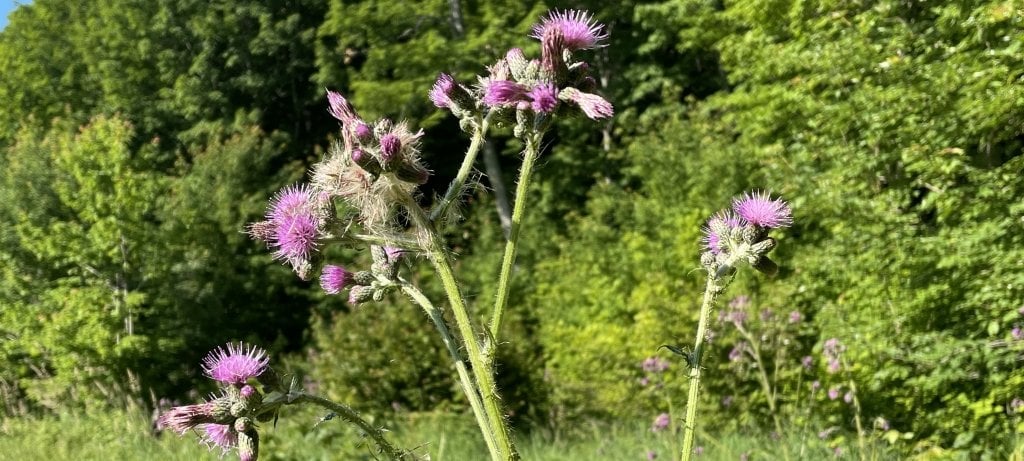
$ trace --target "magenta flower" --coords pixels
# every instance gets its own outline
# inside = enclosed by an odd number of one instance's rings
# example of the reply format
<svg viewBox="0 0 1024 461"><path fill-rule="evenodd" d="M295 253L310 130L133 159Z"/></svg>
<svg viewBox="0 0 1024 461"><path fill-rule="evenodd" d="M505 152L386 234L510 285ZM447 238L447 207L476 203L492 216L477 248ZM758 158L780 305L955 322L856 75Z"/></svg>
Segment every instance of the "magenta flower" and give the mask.
<svg viewBox="0 0 1024 461"><path fill-rule="evenodd" d="M564 46L571 51L595 48L601 46L600 42L609 36L603 31L605 26L595 21L589 12L578 10L567 10L560 12L556 10L549 13L547 17L542 19L540 23L535 25L530 36L542 41L549 30L557 29L564 39Z"/></svg>
<svg viewBox="0 0 1024 461"><path fill-rule="evenodd" d="M801 312L794 310L789 315L789 322L793 324L801 322L802 318L802 316Z"/></svg>
<svg viewBox="0 0 1024 461"><path fill-rule="evenodd" d="M641 365L644 372L651 373L660 373L666 371L670 365L668 361L663 359L659 357L649 357L644 360Z"/></svg>
<svg viewBox="0 0 1024 461"><path fill-rule="evenodd" d="M535 112L542 113L549 113L553 111L558 102L557 96L559 89L552 83L543 83L536 86L526 94L531 100L531 107Z"/></svg>
<svg viewBox="0 0 1024 461"><path fill-rule="evenodd" d="M746 346L746 342L741 342L735 346L730 352L728 356L729 360L735 362L742 361L743 357L742 353Z"/></svg>
<svg viewBox="0 0 1024 461"><path fill-rule="evenodd" d="M384 249L388 259L389 263L393 264L397 262L405 255L406 251L400 248L388 246L385 246Z"/></svg>
<svg viewBox="0 0 1024 461"><path fill-rule="evenodd" d="M361 140L365 140L369 138L372 134L372 130L369 125L364 122L360 121L355 124L353 131L356 136Z"/></svg>
<svg viewBox="0 0 1024 461"><path fill-rule="evenodd" d="M1024 336L1024 330L1023 332L1020 326L1014 326L1014 327L1011 331L1011 335L1014 340L1021 340Z"/></svg>
<svg viewBox="0 0 1024 461"><path fill-rule="evenodd" d="M198 427L201 431L200 438L202 443L206 445L211 449L215 448L220 448L225 452L232 448L237 446L238 442L238 433L233 430L230 425L220 424L203 424Z"/></svg>
<svg viewBox="0 0 1024 461"><path fill-rule="evenodd" d="M199 404L174 407L160 415L157 421L157 429L169 429L178 434L182 434L201 424L220 423L229 421L232 417L230 413L230 403L226 400L220 398Z"/></svg>
<svg viewBox="0 0 1024 461"><path fill-rule="evenodd" d="M429 97L436 107L441 108L448 108L451 102L450 95L455 85L454 79L449 75L445 73L440 73L435 83L429 93Z"/></svg>
<svg viewBox="0 0 1024 461"><path fill-rule="evenodd" d="M227 351L219 347L208 354L203 360L203 368L206 375L215 380L227 384L241 385L250 379L261 375L268 367L269 359L265 350L241 342L237 344L227 343Z"/></svg>
<svg viewBox="0 0 1024 461"><path fill-rule="evenodd" d="M289 262L296 266L309 259L310 254L315 251L318 244L318 236L319 220L310 213L302 213L274 221L275 227L270 246L277 248L273 255L277 259Z"/></svg>
<svg viewBox="0 0 1024 461"><path fill-rule="evenodd" d="M733 199L733 210L748 223L765 228L772 228L789 227L793 223L792 212L788 204L781 199L771 199L769 192L760 191L745 194L742 198Z"/></svg>
<svg viewBox="0 0 1024 461"><path fill-rule="evenodd" d="M339 93L333 91L327 90L329 106L328 110L331 115L346 125L359 120L358 116L351 104Z"/></svg>
<svg viewBox="0 0 1024 461"><path fill-rule="evenodd" d="M846 392L843 398L844 402L848 404L852 403L853 399L853 395L852 392Z"/></svg>
<svg viewBox="0 0 1024 461"><path fill-rule="evenodd" d="M491 107L512 104L526 100L528 89L524 86L518 83L507 80L488 80L485 85L483 102Z"/></svg>
<svg viewBox="0 0 1024 461"><path fill-rule="evenodd" d="M811 388L812 392L816 391L820 389L821 385L820 381L819 381L816 380L811 383Z"/></svg>
<svg viewBox="0 0 1024 461"><path fill-rule="evenodd" d="M614 114L614 109L611 103L598 95L581 91L572 87L563 89L559 94L559 98L565 100L571 101L581 108L586 116L594 120L610 117Z"/></svg>
<svg viewBox="0 0 1024 461"><path fill-rule="evenodd" d="M810 370L813 364L813 358L810 356L804 356L801 361L802 366L806 369Z"/></svg>
<svg viewBox="0 0 1024 461"><path fill-rule="evenodd" d="M354 281L354 275L343 267L335 265L325 265L321 273L320 282L322 289L329 294L337 294L344 289Z"/></svg>
<svg viewBox="0 0 1024 461"><path fill-rule="evenodd" d="M660 413L655 419L652 425L651 431L657 432L668 428L671 422L671 416L667 413Z"/></svg>
<svg viewBox="0 0 1024 461"><path fill-rule="evenodd" d="M386 163L399 154L401 147L401 140L394 134L389 133L380 138L381 153L381 157Z"/></svg>
<svg viewBox="0 0 1024 461"><path fill-rule="evenodd" d="M310 206L312 199L311 191L305 184L287 186L279 191L271 201L270 205L267 212L267 219L274 221L279 221L299 214L306 213Z"/></svg>
<svg viewBox="0 0 1024 461"><path fill-rule="evenodd" d="M839 396L840 391L838 388L834 387L828 390L828 398L831 400L836 400Z"/></svg>
<svg viewBox="0 0 1024 461"><path fill-rule="evenodd" d="M837 373L841 368L841 364L838 358L829 358L828 360L827 371L831 374Z"/></svg>
<svg viewBox="0 0 1024 461"><path fill-rule="evenodd" d="M741 223L740 218L730 211L725 210L717 213L709 219L707 223L702 229L704 236L703 238L704 246L715 255L722 253L726 249L723 245L723 240L729 236L719 235L715 228L724 226L729 229L737 228ZM733 300L730 304L737 302L749 303L749 297L744 295L740 295Z"/></svg>
<svg viewBox="0 0 1024 461"><path fill-rule="evenodd" d="M731 299L728 305L730 308L737 309L742 309L750 304L750 297L747 295L739 295ZM730 227L735 227L739 225L739 221L738 218L732 217L720 217Z"/></svg>

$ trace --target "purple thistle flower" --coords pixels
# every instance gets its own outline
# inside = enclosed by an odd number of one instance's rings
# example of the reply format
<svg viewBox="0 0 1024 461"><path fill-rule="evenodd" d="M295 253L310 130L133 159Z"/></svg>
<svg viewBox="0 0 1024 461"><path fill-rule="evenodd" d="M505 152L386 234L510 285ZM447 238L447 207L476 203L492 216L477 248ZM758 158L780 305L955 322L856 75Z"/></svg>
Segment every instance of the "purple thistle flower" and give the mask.
<svg viewBox="0 0 1024 461"><path fill-rule="evenodd" d="M800 311L793 310L789 315L789 321L792 325L793 324L801 322L802 318L802 315Z"/></svg>
<svg viewBox="0 0 1024 461"><path fill-rule="evenodd" d="M831 374L837 373L841 369L841 365L840 361L836 358L829 358L828 360L827 371Z"/></svg>
<svg viewBox="0 0 1024 461"><path fill-rule="evenodd" d="M587 117L596 120L609 117L614 115L614 109L611 103L598 95L581 91L575 88L570 88L563 89L559 94L559 98L565 100L571 101L578 105Z"/></svg>
<svg viewBox="0 0 1024 461"><path fill-rule="evenodd" d="M641 387L646 387L650 382L649 378L645 377L639 380L639 383Z"/></svg>
<svg viewBox="0 0 1024 461"><path fill-rule="evenodd" d="M532 100L531 107L535 112L542 113L549 113L553 111L558 102L557 96L558 94L558 88L552 83L543 83L536 86L526 94Z"/></svg>
<svg viewBox="0 0 1024 461"><path fill-rule="evenodd" d="M845 403L849 404L853 402L853 393L849 391L844 395L843 399Z"/></svg>
<svg viewBox="0 0 1024 461"><path fill-rule="evenodd" d="M1014 340L1021 340L1024 336L1024 330L1023 332L1020 326L1014 326L1014 327L1011 331L1011 335Z"/></svg>
<svg viewBox="0 0 1024 461"><path fill-rule="evenodd" d="M359 117L351 105L341 94L327 89L327 93L329 105L329 113L345 125L348 125L354 121L358 121Z"/></svg>
<svg viewBox="0 0 1024 461"><path fill-rule="evenodd" d="M399 154L401 147L401 140L394 134L390 133L381 137L380 141L381 153L381 157L385 162L389 161Z"/></svg>
<svg viewBox="0 0 1024 461"><path fill-rule="evenodd" d="M357 138L361 140L365 140L369 138L372 134L372 130L370 126L364 122L360 121L355 124L353 131Z"/></svg>
<svg viewBox="0 0 1024 461"><path fill-rule="evenodd" d="M733 199L733 210L746 221L754 225L767 228L789 227L793 222L791 209L787 203L781 199L772 200L769 193L764 191L758 191L750 193L746 193L742 198Z"/></svg>
<svg viewBox="0 0 1024 461"><path fill-rule="evenodd" d="M204 373L209 377L219 382L230 384L241 385L250 379L259 376L268 368L269 360L266 351L258 347L239 342L237 345L232 343L227 343L227 351L220 347L210 352L203 360Z"/></svg>
<svg viewBox="0 0 1024 461"><path fill-rule="evenodd" d="M735 362L741 361L743 358L742 354L745 347L745 343L741 342L735 346L730 352L728 356L729 360Z"/></svg>
<svg viewBox="0 0 1024 461"><path fill-rule="evenodd" d="M204 424L199 426L201 433L201 442L206 445L212 450L214 448L220 448L225 452L232 448L237 446L238 442L238 433L233 430L230 425L218 424Z"/></svg>
<svg viewBox="0 0 1024 461"><path fill-rule="evenodd" d="M723 227L730 229L737 228L740 224L740 218L728 210L724 210L713 215L702 229L704 234L703 241L706 248L714 254L719 255L725 249L722 244L725 236L719 235L714 228ZM749 297L745 295L739 295L730 302L730 307L733 307L733 303L737 303L736 307L742 307L749 303Z"/></svg>
<svg viewBox="0 0 1024 461"><path fill-rule="evenodd" d="M750 304L750 297L747 295L738 295L729 302L728 306L733 309L742 309ZM739 224L738 218L732 217L720 217L730 228L738 226Z"/></svg>
<svg viewBox="0 0 1024 461"><path fill-rule="evenodd" d="M564 38L564 46L571 51L595 48L603 45L599 43L609 36L603 31L605 26L595 21L589 12L578 10L567 10L560 12L556 10L549 13L547 17L542 19L540 23L535 25L530 36L542 41L549 30L557 29Z"/></svg>
<svg viewBox="0 0 1024 461"><path fill-rule="evenodd" d="M658 432L667 428L668 428L671 422L671 416L667 413L662 413L657 416L652 424L651 431Z"/></svg>
<svg viewBox="0 0 1024 461"><path fill-rule="evenodd" d="M277 248L273 255L277 259L289 262L296 266L300 263L309 259L309 255L317 248L317 242L319 223L318 219L309 213L302 213L275 221L275 229L270 245Z"/></svg>
<svg viewBox="0 0 1024 461"><path fill-rule="evenodd" d="M811 369L811 368L813 364L813 359L812 357L808 355L809 356L804 356L801 361L802 365L805 369Z"/></svg>
<svg viewBox="0 0 1024 461"><path fill-rule="evenodd" d="M182 434L201 424L225 422L232 418L230 411L231 404L226 400L220 398L199 404L174 407L161 414L157 420L157 429L169 429L178 434Z"/></svg>
<svg viewBox="0 0 1024 461"><path fill-rule="evenodd" d="M440 73L435 83L429 93L429 97L436 107L441 108L447 108L451 103L450 95L454 88L456 83L452 77L445 73Z"/></svg>
<svg viewBox="0 0 1024 461"><path fill-rule="evenodd" d="M487 81L485 85L483 102L491 107L511 104L526 101L528 90L525 86L515 82L507 80L496 80L492 79Z"/></svg>
<svg viewBox="0 0 1024 461"><path fill-rule="evenodd" d="M652 461L656 459L657 458L657 454L656 452L652 450L648 450L646 453L646 457L648 461Z"/></svg>
<svg viewBox="0 0 1024 461"><path fill-rule="evenodd" d="M320 282L322 289L329 294L337 294L354 281L354 275L343 267L335 265L325 265L321 273Z"/></svg>
<svg viewBox="0 0 1024 461"><path fill-rule="evenodd" d="M731 311L728 317L731 322L738 327L742 327L747 317L746 312L737 310L738 311Z"/></svg>
<svg viewBox="0 0 1024 461"><path fill-rule="evenodd" d="M839 396L840 391L837 387L833 387L828 390L828 398L831 400L836 400Z"/></svg>
<svg viewBox="0 0 1024 461"><path fill-rule="evenodd" d="M304 184L287 186L280 190L271 201L266 215L269 220L274 221L279 221L299 214L308 212L311 206L312 197L310 188Z"/></svg>
<svg viewBox="0 0 1024 461"><path fill-rule="evenodd" d="M819 390L821 388L821 384L820 381L816 380L811 383L811 388L812 392Z"/></svg>

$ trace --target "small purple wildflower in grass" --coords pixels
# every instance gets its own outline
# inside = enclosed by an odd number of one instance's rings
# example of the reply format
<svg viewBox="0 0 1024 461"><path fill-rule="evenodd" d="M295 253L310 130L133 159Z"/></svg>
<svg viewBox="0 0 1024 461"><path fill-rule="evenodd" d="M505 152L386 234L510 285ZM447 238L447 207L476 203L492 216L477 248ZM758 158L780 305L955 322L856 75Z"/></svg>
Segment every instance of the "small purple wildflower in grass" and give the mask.
<svg viewBox="0 0 1024 461"><path fill-rule="evenodd" d="M484 86L484 95L483 102L491 107L511 104L520 102L526 100L528 89L524 86L518 83L507 80L488 80Z"/></svg>
<svg viewBox="0 0 1024 461"><path fill-rule="evenodd" d="M771 200L769 192L760 191L745 194L742 198L733 199L733 210L747 222L765 228L772 228L789 227L793 222L791 209L787 203L781 199Z"/></svg>
<svg viewBox="0 0 1024 461"><path fill-rule="evenodd" d="M829 358L828 361L827 370L830 374L834 374L840 371L841 367L840 361L836 358Z"/></svg>
<svg viewBox="0 0 1024 461"><path fill-rule="evenodd" d="M830 338L823 343L823 348L826 354L831 355L836 355L840 352L842 352L842 346L837 338Z"/></svg>
<svg viewBox="0 0 1024 461"><path fill-rule="evenodd" d="M812 392L819 390L821 388L821 384L820 381L816 380L811 383L811 388Z"/></svg>
<svg viewBox="0 0 1024 461"><path fill-rule="evenodd" d="M456 83L452 77L445 73L440 73L435 83L429 93L429 97L436 107L441 108L447 108L451 103L450 95L453 90Z"/></svg>
<svg viewBox="0 0 1024 461"><path fill-rule="evenodd" d="M880 416L875 419L875 424L880 430L884 431L888 431L891 427L889 421L887 420L883 417Z"/></svg>
<svg viewBox="0 0 1024 461"><path fill-rule="evenodd" d="M217 381L228 384L242 385L247 381L262 374L267 368L269 361L266 351L258 347L239 342L237 345L232 343L227 343L227 351L220 347L210 352L203 360L204 373L209 377Z"/></svg>
<svg viewBox="0 0 1024 461"><path fill-rule="evenodd" d="M1011 331L1011 335L1014 340L1021 340L1024 336L1024 330L1023 332L1020 326L1014 326L1014 327Z"/></svg>
<svg viewBox="0 0 1024 461"><path fill-rule="evenodd" d="M343 267L335 265L325 265L321 273L320 282L322 289L329 294L337 294L354 281L354 275Z"/></svg>
<svg viewBox="0 0 1024 461"><path fill-rule="evenodd" d="M199 426L200 431L201 443L207 445L211 450L214 448L220 448L225 452L232 448L237 446L238 442L238 433L233 430L230 426L222 424L204 424Z"/></svg>
<svg viewBox="0 0 1024 461"><path fill-rule="evenodd" d="M742 327L747 317L746 312L739 310L734 310L736 311L731 311L728 315L729 320L738 327Z"/></svg>
<svg viewBox="0 0 1024 461"><path fill-rule="evenodd" d="M849 391L844 395L843 399L845 403L849 404L853 402L853 393Z"/></svg>
<svg viewBox="0 0 1024 461"><path fill-rule="evenodd" d="M549 113L553 111L558 102L557 96L559 89L552 83L541 83L532 88L527 94L531 101L531 107L535 112L542 113Z"/></svg>
<svg viewBox="0 0 1024 461"><path fill-rule="evenodd" d="M646 453L646 458L648 461L652 461L656 459L657 458L657 454L656 452L652 450L648 450Z"/></svg>
<svg viewBox="0 0 1024 461"><path fill-rule="evenodd" d="M669 362L659 357L648 357L642 362L641 367L645 372L650 373L660 373L666 371L669 367Z"/></svg>
<svg viewBox="0 0 1024 461"><path fill-rule="evenodd" d="M581 91L570 87L562 90L559 94L559 99L571 101L578 105L587 117L593 120L597 120L610 117L614 114L614 108L611 103L598 95Z"/></svg>
<svg viewBox="0 0 1024 461"><path fill-rule="evenodd" d="M833 452L835 457L841 457L843 454L843 448L838 446L834 448Z"/></svg>
<svg viewBox="0 0 1024 461"><path fill-rule="evenodd" d="M650 384L648 383L650 382L648 378L646 377L644 377L639 380L640 387L645 387Z"/></svg>
<svg viewBox="0 0 1024 461"><path fill-rule="evenodd" d="M658 432L668 428L671 422L671 416L667 413L662 413L657 416L652 424L651 431Z"/></svg>
<svg viewBox="0 0 1024 461"><path fill-rule="evenodd" d="M750 297L747 295L738 295L729 302L728 306L733 309L743 309L750 304ZM730 227L734 227L738 226L738 219L733 225L726 221Z"/></svg>
<svg viewBox="0 0 1024 461"><path fill-rule="evenodd" d="M738 362L742 360L743 356L742 354L745 343L738 344L729 352L728 357L730 361L734 362Z"/></svg>
<svg viewBox="0 0 1024 461"><path fill-rule="evenodd" d="M808 355L809 356L805 356L801 359L801 363L804 368L810 370L813 364L813 357Z"/></svg>
<svg viewBox="0 0 1024 461"><path fill-rule="evenodd" d="M789 315L789 323L793 324L802 322L802 315L800 311L793 310Z"/></svg>
<svg viewBox="0 0 1024 461"><path fill-rule="evenodd" d="M316 249L319 224L318 219L310 213L303 213L275 221L275 228L270 245L277 248L273 254L276 259L290 262L294 265L301 261L307 260L312 252Z"/></svg>
<svg viewBox="0 0 1024 461"><path fill-rule="evenodd" d="M767 321L771 320L774 315L773 311L769 309L764 309L761 313L760 317L763 322L767 322Z"/></svg>
<svg viewBox="0 0 1024 461"><path fill-rule="evenodd" d="M697 456L701 456L704 452L704 447L702 446L698 446L694 448L694 455Z"/></svg>
<svg viewBox="0 0 1024 461"><path fill-rule="evenodd" d="M707 343L711 344L716 336L716 332L712 329L708 329L706 332L705 338L707 342Z"/></svg>
<svg viewBox="0 0 1024 461"><path fill-rule="evenodd" d="M831 400L835 400L839 397L840 391L837 387L833 387L828 390L828 398Z"/></svg>
<svg viewBox="0 0 1024 461"><path fill-rule="evenodd" d="M543 18L539 24L534 25L531 37L542 41L547 31L557 29L564 39L564 46L571 51L595 48L601 46L600 42L609 36L603 30L605 26L595 21L589 12L578 10L565 10L560 12L556 10L549 13L547 17Z"/></svg>
<svg viewBox="0 0 1024 461"><path fill-rule="evenodd" d="M381 137L380 141L381 151L381 157L385 162L389 161L397 156L401 149L401 140L395 134L389 133Z"/></svg>

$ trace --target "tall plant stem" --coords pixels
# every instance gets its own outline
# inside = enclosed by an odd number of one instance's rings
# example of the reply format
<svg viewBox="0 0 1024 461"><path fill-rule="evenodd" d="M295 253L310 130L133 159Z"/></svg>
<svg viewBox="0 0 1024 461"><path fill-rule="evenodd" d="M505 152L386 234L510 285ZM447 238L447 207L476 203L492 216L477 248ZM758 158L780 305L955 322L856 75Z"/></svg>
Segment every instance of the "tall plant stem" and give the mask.
<svg viewBox="0 0 1024 461"><path fill-rule="evenodd" d="M500 459L500 454L493 438L493 432L484 410L480 395L470 375L455 338L451 333L440 309L436 308L430 300L415 286L404 280L399 280L401 289L421 307L434 324L450 354L455 365L463 391L469 401L471 408L483 434L492 459Z"/></svg>
<svg viewBox="0 0 1024 461"><path fill-rule="evenodd" d="M413 453L400 449L392 445L385 437L383 431L364 420L355 410L344 404L338 403L324 398L302 393L298 395L292 403L296 403L303 402L315 404L330 410L345 421L355 424L367 434L377 445L381 452L393 460L406 460L417 459Z"/></svg>
<svg viewBox="0 0 1024 461"><path fill-rule="evenodd" d="M708 276L699 318L698 327L693 353L694 357L689 372L689 388L684 423L684 431L683 446L681 456L681 461L690 461L693 450L700 382L702 373L701 364L703 356L703 346L710 316L716 297L724 288L721 283L721 279L712 273Z"/></svg>
<svg viewBox="0 0 1024 461"><path fill-rule="evenodd" d="M473 328L467 311L466 304L454 275L449 254L445 248L444 242L423 210L409 194L401 193L401 197L415 226L424 238L425 249L438 274L450 303L458 329L466 347L473 374L481 394L482 403L487 414L496 444L500 453L500 458L509 461L518 460L519 456L514 447L500 407L490 360L486 359L481 346Z"/></svg>
<svg viewBox="0 0 1024 461"><path fill-rule="evenodd" d="M540 153L539 144L544 132L540 130L535 130L527 137L523 163L520 172L515 194L515 199L508 239L505 246L501 267L497 292L490 329L492 337L497 341L509 295L511 274L516 257L518 242L527 200L527 194L535 162Z"/></svg>
<svg viewBox="0 0 1024 461"><path fill-rule="evenodd" d="M491 112L488 112L483 118L477 118L476 128L473 133L470 144L455 178L449 186L445 194L435 206L429 215L430 221L435 221L442 216L447 210L459 197L462 193L466 182L469 176L472 171L475 160L483 143L488 129L491 116Z"/></svg>

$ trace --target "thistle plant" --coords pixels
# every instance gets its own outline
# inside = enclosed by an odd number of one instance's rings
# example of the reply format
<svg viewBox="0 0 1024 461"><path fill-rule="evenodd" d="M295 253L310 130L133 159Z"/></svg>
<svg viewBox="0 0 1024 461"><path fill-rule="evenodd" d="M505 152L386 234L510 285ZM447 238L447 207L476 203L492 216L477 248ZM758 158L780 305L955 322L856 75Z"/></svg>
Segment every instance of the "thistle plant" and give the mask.
<svg viewBox="0 0 1024 461"><path fill-rule="evenodd" d="M229 344L225 348L218 348L210 352L203 361L202 366L205 375L221 384L221 392L212 394L205 403L174 407L160 415L156 426L182 435L190 431L197 432L202 443L213 449L221 449L223 454L236 450L240 461L257 461L259 453L259 440L258 425L276 419L281 406L307 403L322 406L332 411L333 415L357 425L377 444L379 452L393 459L414 459L413 454L396 448L388 442L381 430L367 422L348 406L302 392L294 378L289 382L283 381L269 366L269 357L264 349L242 343Z"/></svg>
<svg viewBox="0 0 1024 461"><path fill-rule="evenodd" d="M775 275L778 267L767 255L776 245L776 240L768 235L772 229L791 226L792 222L792 213L788 204L780 199L772 199L768 192L751 192L733 200L732 209L718 212L709 219L704 229L705 252L701 255L701 263L707 273L707 281L700 312L694 348L689 351L676 345L669 348L683 357L688 367L689 387L683 430L682 460L689 460L694 453L694 438L697 421L697 411L701 380L704 345L708 340L709 325L717 298L724 292L738 268L745 264L769 276Z"/></svg>
<svg viewBox="0 0 1024 461"><path fill-rule="evenodd" d="M512 269L516 256L534 165L540 154L542 138L557 118L578 113L595 120L613 116L613 105L592 91L596 82L589 74L589 64L577 58L580 51L601 47L606 39L605 28L584 11L553 11L533 27L531 37L542 42L540 59L528 59L520 48L511 49L471 85L463 84L442 72L427 95L436 107L450 111L472 139L459 170L444 195L426 208L418 188L429 180L430 172L420 159L419 144L424 132L388 119L366 121L340 93L327 90L328 112L341 123L340 139L310 171L310 183L286 186L270 202L264 220L249 225L248 233L271 248L274 258L286 264L303 280L319 278L321 288L329 295L341 295L347 290L348 302L354 306L382 300L391 293L402 293L423 309L447 348L455 367L456 379L466 396L493 460L518 460L495 382L494 365L503 318L508 302ZM452 255L441 232L456 221L455 204L464 194L478 153L491 125L507 125L524 146L510 229L500 267L497 293L487 330L476 326L486 322L472 319L463 291L454 274ZM447 306L434 302L402 275L401 260L422 256L431 263L445 291ZM331 261L330 246L369 250L373 262L369 268L354 269L350 262ZM383 453L394 458L408 455L374 438ZM327 406L328 402L299 394L302 400ZM251 426L238 426L229 434L248 434ZM263 415L261 407L246 408L246 415ZM232 404L239 401L238 392L226 396ZM445 307L456 325L450 329Z"/></svg>

